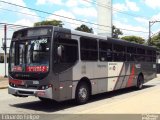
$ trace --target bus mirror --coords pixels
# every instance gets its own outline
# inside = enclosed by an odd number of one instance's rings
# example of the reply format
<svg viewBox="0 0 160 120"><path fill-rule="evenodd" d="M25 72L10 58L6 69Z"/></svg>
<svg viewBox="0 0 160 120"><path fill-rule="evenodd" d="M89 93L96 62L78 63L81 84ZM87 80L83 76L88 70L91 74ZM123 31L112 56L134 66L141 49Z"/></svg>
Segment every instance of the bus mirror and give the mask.
<svg viewBox="0 0 160 120"><path fill-rule="evenodd" d="M58 56L61 57L62 56L63 46L61 44L59 47L58 45L57 52Z"/></svg>

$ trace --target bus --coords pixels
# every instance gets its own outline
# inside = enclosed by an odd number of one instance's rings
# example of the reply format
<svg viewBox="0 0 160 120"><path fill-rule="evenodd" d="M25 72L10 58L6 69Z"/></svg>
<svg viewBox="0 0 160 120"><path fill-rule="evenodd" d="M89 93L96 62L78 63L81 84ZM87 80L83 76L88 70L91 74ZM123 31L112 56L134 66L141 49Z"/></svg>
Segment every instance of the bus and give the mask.
<svg viewBox="0 0 160 120"><path fill-rule="evenodd" d="M156 48L125 41L118 39L104 37L87 33L54 26L41 26L37 27L25 28L14 32L11 42L9 56L9 85L8 90L9 94L20 97L24 97L33 96L39 97L40 100L45 101L51 100L60 101L75 99L78 104L82 104L86 103L89 99L91 95L107 92L130 87L136 87L140 90L142 88L144 83L156 77Z"/></svg>

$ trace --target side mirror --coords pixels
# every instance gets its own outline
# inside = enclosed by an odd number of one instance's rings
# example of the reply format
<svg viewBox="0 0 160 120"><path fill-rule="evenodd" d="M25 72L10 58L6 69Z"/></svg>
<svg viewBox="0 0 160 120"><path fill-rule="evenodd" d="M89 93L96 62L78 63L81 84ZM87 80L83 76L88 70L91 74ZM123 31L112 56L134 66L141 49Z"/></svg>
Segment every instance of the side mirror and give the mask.
<svg viewBox="0 0 160 120"><path fill-rule="evenodd" d="M61 45L59 45L57 49L57 53L59 57L62 57L63 46Z"/></svg>

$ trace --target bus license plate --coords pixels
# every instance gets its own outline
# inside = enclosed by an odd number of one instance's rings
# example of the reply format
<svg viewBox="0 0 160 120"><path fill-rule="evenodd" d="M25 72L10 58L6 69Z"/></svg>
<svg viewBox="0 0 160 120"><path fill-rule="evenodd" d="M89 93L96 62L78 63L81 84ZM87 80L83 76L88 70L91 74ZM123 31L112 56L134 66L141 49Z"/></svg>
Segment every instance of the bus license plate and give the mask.
<svg viewBox="0 0 160 120"><path fill-rule="evenodd" d="M34 86L35 85L39 84L39 81L33 81Z"/></svg>

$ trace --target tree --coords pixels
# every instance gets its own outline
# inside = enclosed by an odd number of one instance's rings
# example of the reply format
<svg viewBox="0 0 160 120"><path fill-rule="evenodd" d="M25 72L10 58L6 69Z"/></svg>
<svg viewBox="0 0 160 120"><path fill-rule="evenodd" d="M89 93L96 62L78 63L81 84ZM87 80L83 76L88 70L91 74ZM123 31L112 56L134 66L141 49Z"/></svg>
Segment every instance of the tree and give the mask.
<svg viewBox="0 0 160 120"><path fill-rule="evenodd" d="M52 21L45 20L47 21L43 21L34 23L34 26L49 25L58 26L60 27L63 27L64 23L63 25L62 21L56 20L50 20Z"/></svg>
<svg viewBox="0 0 160 120"><path fill-rule="evenodd" d="M83 24L82 25L76 28L75 30L86 32L90 33L94 33L92 28L90 28L87 26Z"/></svg>
<svg viewBox="0 0 160 120"><path fill-rule="evenodd" d="M160 49L160 32L159 34L152 37L150 43L150 45L155 46L159 49Z"/></svg>
<svg viewBox="0 0 160 120"><path fill-rule="evenodd" d="M123 32L118 28L116 28L113 24L112 28L112 32L113 36L111 37L116 38L118 38L119 35L123 35Z"/></svg>
<svg viewBox="0 0 160 120"><path fill-rule="evenodd" d="M134 42L140 44L144 44L145 42L146 41L142 38L137 36L125 36L120 39L122 39L130 42Z"/></svg>

